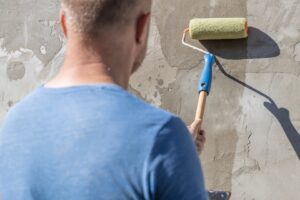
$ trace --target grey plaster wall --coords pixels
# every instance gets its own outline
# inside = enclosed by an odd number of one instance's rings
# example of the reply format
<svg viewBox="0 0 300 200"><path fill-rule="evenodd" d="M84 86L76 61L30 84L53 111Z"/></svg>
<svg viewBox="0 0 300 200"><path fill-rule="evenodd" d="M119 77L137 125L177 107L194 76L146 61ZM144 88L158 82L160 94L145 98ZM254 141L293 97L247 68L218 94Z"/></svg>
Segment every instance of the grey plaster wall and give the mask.
<svg viewBox="0 0 300 200"><path fill-rule="evenodd" d="M201 157L203 163L207 187L211 189L228 190L232 192L232 200L278 200L282 199L293 200L299 199L300 171L300 36L300 0L199 0L154 0L148 55L142 67L132 78L130 86L131 91L151 103L164 108L179 115L188 123L192 122L197 104L197 80L203 64L202 55L181 45L181 33L192 17L248 17L250 27L248 40L193 43L208 49L218 57L218 64L214 68L214 82L208 102L204 127L209 135L205 151ZM65 44L59 29L58 17L59 1L34 0L0 0L0 124L9 109L38 85L46 81L54 75L62 62Z"/></svg>

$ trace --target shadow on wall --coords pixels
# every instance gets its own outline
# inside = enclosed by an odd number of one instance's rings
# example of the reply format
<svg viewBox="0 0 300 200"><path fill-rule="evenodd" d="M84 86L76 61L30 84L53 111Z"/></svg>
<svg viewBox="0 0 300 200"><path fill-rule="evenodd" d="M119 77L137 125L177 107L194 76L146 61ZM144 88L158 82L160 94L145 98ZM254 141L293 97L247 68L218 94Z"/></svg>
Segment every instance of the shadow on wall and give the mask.
<svg viewBox="0 0 300 200"><path fill-rule="evenodd" d="M215 55L225 59L232 59L236 60L241 59L251 59L268 58L275 57L280 55L280 50L276 42L269 36L265 33L258 29L253 27L249 27L249 36L247 39L235 40L221 40L217 42L213 41L201 41L202 45L207 48L207 50ZM278 121L286 135L292 146L297 155L297 156L300 161L300 137L299 133L294 126L291 121L289 111L285 108L279 108L272 98L268 96L260 91L245 83L239 80L226 72L224 68L221 64L217 58L216 63L223 74L227 77L241 85L264 97L267 101L264 104L265 108L271 112Z"/></svg>
<svg viewBox="0 0 300 200"><path fill-rule="evenodd" d="M260 91L245 83L239 80L226 72L224 68L221 64L218 59L216 59L216 63L222 73L227 77L241 85L254 92L262 96L268 100L268 101L264 102L264 106L271 112L278 121L283 129L293 148L296 153L299 160L300 160L300 137L299 133L296 129L292 123L290 117L289 112L290 111L285 108L279 108L272 98L268 96Z"/></svg>
<svg viewBox="0 0 300 200"><path fill-rule="evenodd" d="M275 57L280 55L280 49L276 42L268 35L262 31L257 28L249 27L247 39L231 40L219 40L217 41L213 40L199 41L208 51L217 56L222 58L231 60L252 59L270 58ZM254 88L239 80L227 73L222 66L218 60L217 62L218 66L223 74L243 86L263 96L267 99L269 104L271 109L271 112L278 120L281 115L277 110L282 110L280 109L275 109L277 107L274 101L269 97ZM285 127L283 128L286 134L288 135L287 129L291 130L293 126L288 116L284 116L279 120L280 124L284 124L290 127ZM228 160L233 162L234 158L228 157L225 164L228 164ZM226 165L227 166L226 170L233 168L233 163L230 165ZM232 178L232 173L230 178L229 176L228 183ZM220 166L224 166L224 164L225 163L220 163ZM292 135L297 135L294 131ZM297 154L300 159L299 154L299 150ZM218 144L217 144L217 146L223 146ZM235 146L231 147L235 149ZM289 137L291 142L291 137Z"/></svg>
<svg viewBox="0 0 300 200"><path fill-rule="evenodd" d="M209 40L205 41L201 41L202 45L211 53L222 58L227 59L239 60L240 59L251 59L266 58L275 57L280 55L280 50L276 42L269 36L265 33L258 29L253 27L249 27L248 33L249 37L247 39L233 40L221 40L217 42Z"/></svg>

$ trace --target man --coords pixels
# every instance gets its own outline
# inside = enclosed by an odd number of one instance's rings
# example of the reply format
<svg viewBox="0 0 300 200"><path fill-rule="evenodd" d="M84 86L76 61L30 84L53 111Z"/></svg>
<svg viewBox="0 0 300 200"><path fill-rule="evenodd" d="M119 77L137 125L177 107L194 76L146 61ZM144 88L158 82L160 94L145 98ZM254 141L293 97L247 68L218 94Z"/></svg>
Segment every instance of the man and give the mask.
<svg viewBox="0 0 300 200"><path fill-rule="evenodd" d="M0 195L3 200L83 200L110 199L114 200L127 199L161 199L172 200L176 199L197 200L207 199L201 167L192 138L182 121L174 115L146 104L127 92L129 77L140 65L145 55L150 21L151 0L62 0L62 10L60 16L62 30L68 41L65 61L58 75L44 86L40 87L13 108L8 114L0 135ZM200 135L199 149L201 150L205 139L200 130L200 122L196 121L190 128L195 137Z"/></svg>

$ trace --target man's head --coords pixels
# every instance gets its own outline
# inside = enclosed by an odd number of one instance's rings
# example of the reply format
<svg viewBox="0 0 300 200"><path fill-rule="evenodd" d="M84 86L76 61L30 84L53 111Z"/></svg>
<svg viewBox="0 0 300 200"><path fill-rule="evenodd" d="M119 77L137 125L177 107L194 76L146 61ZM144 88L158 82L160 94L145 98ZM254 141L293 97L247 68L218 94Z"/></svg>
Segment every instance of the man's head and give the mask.
<svg viewBox="0 0 300 200"><path fill-rule="evenodd" d="M114 51L121 51L122 47L127 51L131 51L132 67L132 71L135 71L136 69L141 63L145 55L149 27L151 4L151 0L61 0L62 4L61 21L62 28L65 35L68 39L72 38L78 40L83 44L90 48L97 49L97 45L102 46L102 49L107 49L109 45L117 49Z"/></svg>

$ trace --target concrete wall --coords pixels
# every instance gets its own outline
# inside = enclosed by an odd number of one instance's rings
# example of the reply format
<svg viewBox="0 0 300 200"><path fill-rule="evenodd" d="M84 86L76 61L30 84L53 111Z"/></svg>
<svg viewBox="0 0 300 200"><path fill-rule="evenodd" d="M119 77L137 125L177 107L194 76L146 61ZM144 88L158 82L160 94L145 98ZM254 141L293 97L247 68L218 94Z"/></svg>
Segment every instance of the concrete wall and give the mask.
<svg viewBox="0 0 300 200"><path fill-rule="evenodd" d="M131 91L149 102L178 114L189 124L193 119L197 101L197 80L202 67L202 55L179 44L182 32L191 17L247 17L251 26L249 40L193 43L205 47L218 56L219 64L214 67L214 81L211 94L209 98L204 126L208 135L207 147L202 157L208 189L231 190L233 200L295 200L299 199L300 171L300 61L300 0L200 0L156 0L154 6L148 54L142 68L131 78ZM46 81L56 73L63 59L64 43L59 29L58 16L59 4L57 0L53 1L41 0L37 1L29 0L0 0L0 123L8 109L38 85Z"/></svg>

